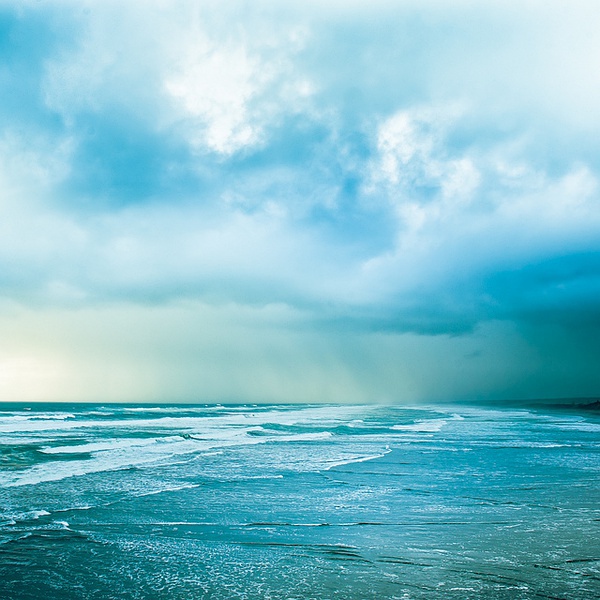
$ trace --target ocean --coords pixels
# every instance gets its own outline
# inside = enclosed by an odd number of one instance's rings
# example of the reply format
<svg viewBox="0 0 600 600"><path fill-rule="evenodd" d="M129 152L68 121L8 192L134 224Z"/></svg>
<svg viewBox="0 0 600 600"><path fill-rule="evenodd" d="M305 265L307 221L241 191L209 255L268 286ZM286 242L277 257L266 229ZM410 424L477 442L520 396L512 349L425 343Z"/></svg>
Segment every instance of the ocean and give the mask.
<svg viewBox="0 0 600 600"><path fill-rule="evenodd" d="M215 405L169 405L5 404L0 406L0 598L4 600L135 599L429 599L591 599L600 597L600 414L589 411L461 406Z"/></svg>

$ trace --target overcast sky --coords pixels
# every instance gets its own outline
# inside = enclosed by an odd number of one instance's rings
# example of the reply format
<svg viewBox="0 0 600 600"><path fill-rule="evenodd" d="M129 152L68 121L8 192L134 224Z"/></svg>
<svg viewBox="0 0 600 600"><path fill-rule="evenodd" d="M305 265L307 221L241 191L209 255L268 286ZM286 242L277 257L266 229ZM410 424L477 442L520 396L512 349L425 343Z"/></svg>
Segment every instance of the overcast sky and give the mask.
<svg viewBox="0 0 600 600"><path fill-rule="evenodd" d="M329 1L277 2L0 0L0 400L190 401L320 401L384 402L600 396L600 6L597 1Z"/></svg>

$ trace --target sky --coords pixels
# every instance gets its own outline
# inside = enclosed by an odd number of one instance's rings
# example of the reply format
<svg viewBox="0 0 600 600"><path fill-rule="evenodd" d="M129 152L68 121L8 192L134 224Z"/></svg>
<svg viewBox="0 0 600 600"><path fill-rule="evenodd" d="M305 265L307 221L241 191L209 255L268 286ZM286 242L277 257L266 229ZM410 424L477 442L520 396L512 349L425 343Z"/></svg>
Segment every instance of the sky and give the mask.
<svg viewBox="0 0 600 600"><path fill-rule="evenodd" d="M600 6L597 1L486 1L380 0L230 1L0 0L0 400L195 402L419 402L599 397L600 389L600 38L597 34Z"/></svg>

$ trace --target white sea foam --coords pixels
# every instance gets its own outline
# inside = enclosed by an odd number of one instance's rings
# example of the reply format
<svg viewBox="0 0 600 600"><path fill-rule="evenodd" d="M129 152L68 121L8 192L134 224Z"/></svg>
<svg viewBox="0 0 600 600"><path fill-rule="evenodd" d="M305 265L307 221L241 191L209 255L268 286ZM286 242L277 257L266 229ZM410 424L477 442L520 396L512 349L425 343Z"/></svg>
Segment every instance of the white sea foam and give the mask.
<svg viewBox="0 0 600 600"><path fill-rule="evenodd" d="M223 411L224 407L221 405L213 405L199 406L191 405L189 406L164 406L142 407L125 407L121 409L123 413L147 413L154 414L165 413L171 415L181 413L199 413ZM247 406L243 408L247 410Z"/></svg>
<svg viewBox="0 0 600 600"><path fill-rule="evenodd" d="M439 431L449 422L445 419L431 419L429 420L419 420L412 424L402 425L398 424L391 427L392 430L418 432L427 432L434 433Z"/></svg>
<svg viewBox="0 0 600 600"><path fill-rule="evenodd" d="M69 428L73 425L70 421L74 421L74 416L69 414L59 415L18 415L0 416L0 432L9 433L41 431L51 429L58 429Z"/></svg>
<svg viewBox="0 0 600 600"><path fill-rule="evenodd" d="M179 491L187 489L193 489L201 486L199 484L184 484L177 486L170 486L163 488L149 491L134 495L137 497L144 497L156 495L161 494L167 492L172 492Z"/></svg>
<svg viewBox="0 0 600 600"><path fill-rule="evenodd" d="M594 432L592 433L600 432L600 423L595 423L583 420L584 419L575 419L570 422L560 422L552 424L549 426L565 430L573 430L585 432Z"/></svg>
<svg viewBox="0 0 600 600"><path fill-rule="evenodd" d="M4 514L0 515L0 525L22 525L28 522L37 520L45 516L49 516L51 513L43 509L38 510L34 510Z"/></svg>
<svg viewBox="0 0 600 600"><path fill-rule="evenodd" d="M244 476L243 479L248 481L253 480L266 480L279 479L283 479L284 477L283 475L279 474L277 475L264 475L248 476Z"/></svg>
<svg viewBox="0 0 600 600"><path fill-rule="evenodd" d="M82 505L80 506L74 506L66 508L59 509L55 509L54 512L57 513L65 512L78 511L85 511L89 510L94 507L90 505Z"/></svg>
<svg viewBox="0 0 600 600"><path fill-rule="evenodd" d="M49 454L73 454L92 453L107 450L114 450L120 448L144 447L159 442L161 438L151 438L149 439L128 439L124 440L110 439L100 442L94 442L76 445L47 447L41 450L42 453ZM175 439L180 440L181 436L174 436L169 439L171 440Z"/></svg>
<svg viewBox="0 0 600 600"><path fill-rule="evenodd" d="M18 522L36 520L41 517L50 515L51 513L43 509L38 510L33 510L25 512L17 513L15 515L11 515L12 519Z"/></svg>
<svg viewBox="0 0 600 600"><path fill-rule="evenodd" d="M364 456L356 456L340 460L334 461L328 464L323 470L327 471L333 468L350 464L364 462L381 458L387 454L391 453L391 450L387 450L379 454Z"/></svg>
<svg viewBox="0 0 600 600"><path fill-rule="evenodd" d="M76 419L75 415L70 413L45 413L39 414L38 412L27 417L30 420L59 420Z"/></svg>
<svg viewBox="0 0 600 600"><path fill-rule="evenodd" d="M311 425L317 422L326 426L330 424L335 425L347 421L350 415L361 414L374 408L372 407L356 407L323 406L281 410L274 409L251 412L235 412L223 408L225 414L190 416L172 416L178 410L163 409L167 416L144 419L122 419L118 418L101 420L85 418L75 419L72 415L65 413L60 417L45 418L41 415L34 419L20 416L0 417L0 432L9 433L44 431L61 431L93 428L98 429L132 429L141 430L150 428L155 429L184 430L189 431L200 430L209 425L213 427L228 427L270 424L289 426L296 425ZM160 409L158 414L164 411Z"/></svg>
<svg viewBox="0 0 600 600"><path fill-rule="evenodd" d="M42 413L34 412L26 414L22 412L13 412L1 414L0 419L10 421L10 420L17 421L53 420L63 420L76 418L74 414L61 412L50 412Z"/></svg>
<svg viewBox="0 0 600 600"><path fill-rule="evenodd" d="M324 432L269 436L247 436L248 428L214 428L204 430L202 437L190 437L174 436L144 440L144 444L115 440L108 440L78 446L61 446L55 449L47 448L44 452L59 455L66 452L92 452L92 458L84 460L54 461L33 466L23 471L1 473L0 478L0 485L7 487L34 485L45 482L58 481L71 477L88 475L101 472L120 470L154 464L159 465L172 463L175 457L186 455L203 454L216 448L263 444L271 442L284 443L295 442L322 441L332 438L331 432Z"/></svg>

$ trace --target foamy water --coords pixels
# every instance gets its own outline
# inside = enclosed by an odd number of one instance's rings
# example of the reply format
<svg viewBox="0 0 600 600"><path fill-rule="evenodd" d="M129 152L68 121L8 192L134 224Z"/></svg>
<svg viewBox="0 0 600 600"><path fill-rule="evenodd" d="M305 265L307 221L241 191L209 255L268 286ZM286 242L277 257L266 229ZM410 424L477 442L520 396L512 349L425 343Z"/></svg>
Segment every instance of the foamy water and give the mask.
<svg viewBox="0 0 600 600"><path fill-rule="evenodd" d="M0 597L8 599L121 598L349 598L594 598L600 596L600 435L600 420L592 414L456 407L299 406L91 406L87 405L11 407L0 412Z"/></svg>

